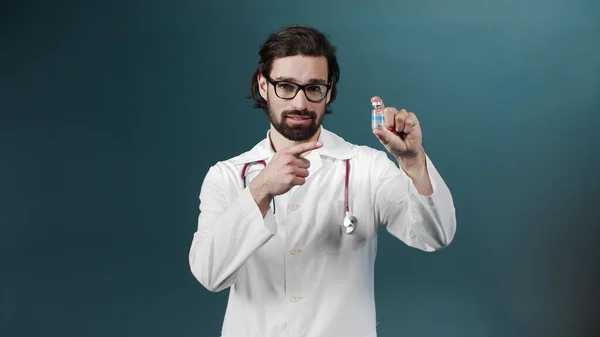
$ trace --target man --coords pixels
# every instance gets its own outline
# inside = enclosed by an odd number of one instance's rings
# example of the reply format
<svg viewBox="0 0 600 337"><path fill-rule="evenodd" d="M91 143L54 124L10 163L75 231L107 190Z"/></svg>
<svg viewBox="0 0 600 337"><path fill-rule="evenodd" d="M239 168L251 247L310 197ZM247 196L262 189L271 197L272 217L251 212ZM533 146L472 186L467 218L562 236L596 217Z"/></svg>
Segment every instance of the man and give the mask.
<svg viewBox="0 0 600 337"><path fill-rule="evenodd" d="M429 252L441 249L452 241L456 229L455 210L450 192L423 149L421 128L414 113L389 107L384 110L387 128L372 130L397 163L390 161L385 152L348 143L322 126L322 122L336 96L339 71L334 48L322 33L309 27L291 26L272 34L261 48L259 66L251 81L251 93L258 107L264 109L270 120L270 127L264 139L246 153L216 164L209 169L200 191L200 213L189 256L191 271L200 283L210 291L230 290L222 333L223 337L376 337L374 290L374 266L379 225L384 225L390 233L409 246ZM347 211L356 221L344 221ZM382 101L378 96L371 101Z"/></svg>

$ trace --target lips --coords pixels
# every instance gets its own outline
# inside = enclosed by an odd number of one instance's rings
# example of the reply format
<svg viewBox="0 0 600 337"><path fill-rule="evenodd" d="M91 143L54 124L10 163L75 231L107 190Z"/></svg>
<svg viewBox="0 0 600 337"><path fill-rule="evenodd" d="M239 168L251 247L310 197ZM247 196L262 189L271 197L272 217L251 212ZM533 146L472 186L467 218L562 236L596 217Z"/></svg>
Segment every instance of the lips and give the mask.
<svg viewBox="0 0 600 337"><path fill-rule="evenodd" d="M286 120L293 124L297 125L310 124L312 120L312 117L308 116L292 115L287 115L286 118Z"/></svg>
<svg viewBox="0 0 600 337"><path fill-rule="evenodd" d="M313 117L307 116L292 115L288 115L287 117L286 115L286 118L290 119L299 120L310 119Z"/></svg>

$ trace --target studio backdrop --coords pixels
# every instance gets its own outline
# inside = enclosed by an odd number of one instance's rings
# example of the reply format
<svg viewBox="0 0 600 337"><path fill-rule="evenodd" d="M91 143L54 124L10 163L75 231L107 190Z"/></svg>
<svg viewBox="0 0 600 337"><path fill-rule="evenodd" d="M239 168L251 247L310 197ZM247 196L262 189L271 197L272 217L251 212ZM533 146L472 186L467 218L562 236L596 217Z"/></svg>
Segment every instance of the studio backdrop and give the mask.
<svg viewBox="0 0 600 337"><path fill-rule="evenodd" d="M598 225L600 190L597 177L600 112L600 2L590 0L450 1L157 1L3 1L0 17L0 335L8 337L60 336L65 337L219 337L229 291L210 293L193 278L188 265L188 254L198 215L198 193L209 166L244 152L265 137L269 121L262 110L253 109L247 86L258 61L258 46L275 30L289 24L307 24L324 31L338 49L341 77L338 97L324 126L351 142L384 150L370 130L370 97L380 95L388 105L415 112L421 121L426 150L453 193L459 229L450 247L432 254L411 249L385 231L380 231L375 284L379 336L386 337L556 337L597 336L599 267Z"/></svg>

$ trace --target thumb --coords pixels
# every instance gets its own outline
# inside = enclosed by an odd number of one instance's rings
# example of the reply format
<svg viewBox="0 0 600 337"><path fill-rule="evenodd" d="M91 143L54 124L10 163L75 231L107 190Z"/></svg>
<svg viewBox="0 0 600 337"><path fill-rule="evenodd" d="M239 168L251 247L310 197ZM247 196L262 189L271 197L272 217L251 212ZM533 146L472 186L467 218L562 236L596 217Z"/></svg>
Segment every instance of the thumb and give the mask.
<svg viewBox="0 0 600 337"><path fill-rule="evenodd" d="M388 130L382 129L373 129L373 132L375 135L384 146L386 146L389 144L390 140L390 135Z"/></svg>

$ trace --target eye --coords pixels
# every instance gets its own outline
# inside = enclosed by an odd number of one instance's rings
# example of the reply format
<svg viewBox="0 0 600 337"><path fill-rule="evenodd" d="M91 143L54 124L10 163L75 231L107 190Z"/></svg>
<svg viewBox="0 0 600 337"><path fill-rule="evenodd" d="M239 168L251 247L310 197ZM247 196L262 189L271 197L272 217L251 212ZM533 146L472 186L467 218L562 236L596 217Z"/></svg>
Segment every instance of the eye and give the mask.
<svg viewBox="0 0 600 337"><path fill-rule="evenodd" d="M278 89L280 89L286 91L293 91L295 90L295 86L293 84L282 82L277 85Z"/></svg>
<svg viewBox="0 0 600 337"><path fill-rule="evenodd" d="M306 87L308 88L306 89L312 92L318 93L322 93L324 91L324 87L319 85L316 85L312 86Z"/></svg>

